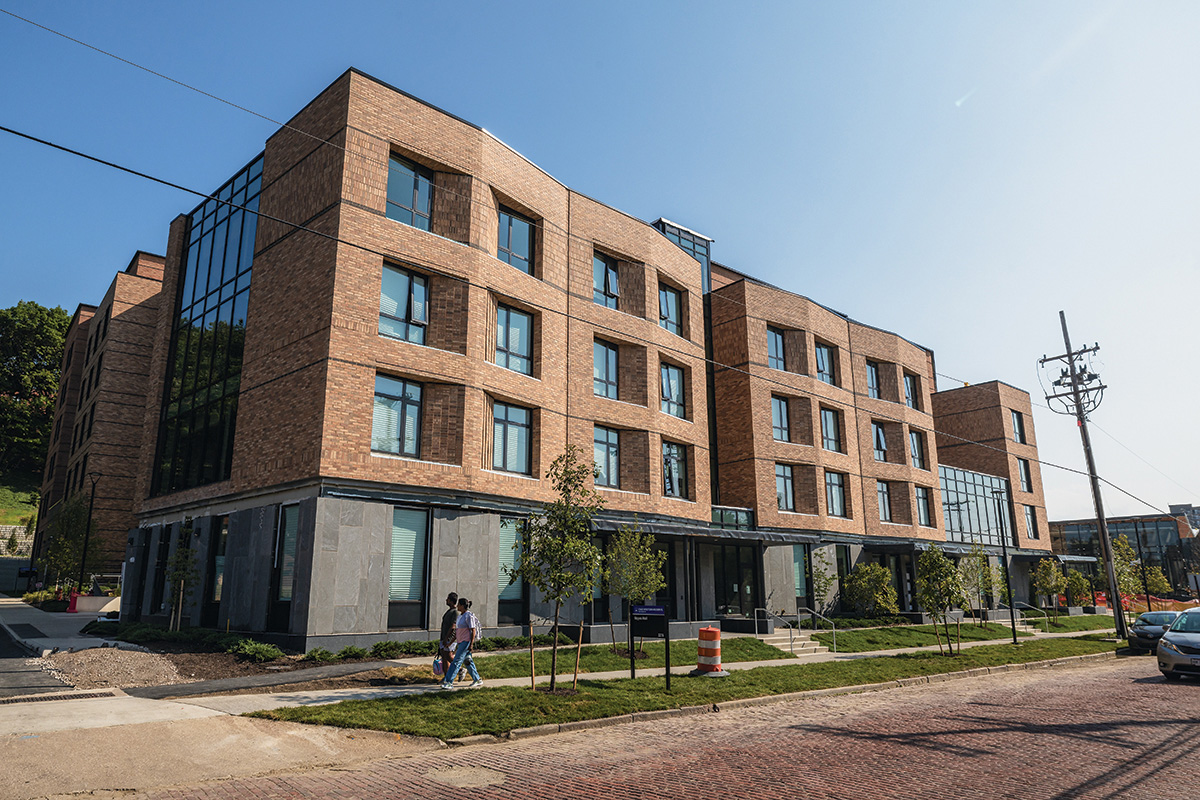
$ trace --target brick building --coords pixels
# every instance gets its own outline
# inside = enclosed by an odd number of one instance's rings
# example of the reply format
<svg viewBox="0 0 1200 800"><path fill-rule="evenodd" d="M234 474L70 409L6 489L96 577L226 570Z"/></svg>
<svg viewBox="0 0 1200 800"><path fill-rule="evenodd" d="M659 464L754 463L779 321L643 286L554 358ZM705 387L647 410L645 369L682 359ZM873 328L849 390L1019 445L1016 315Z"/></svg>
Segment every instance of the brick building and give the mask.
<svg viewBox="0 0 1200 800"><path fill-rule="evenodd" d="M104 571L119 571L130 530L138 525L134 504L134 480L141 458L140 438L147 400L149 359L158 313L158 301L162 284L163 257L138 251L123 272L118 272L98 306L80 305L73 316L67 334L51 440L44 474L34 548L38 553L65 500L74 497L90 503L94 479L95 496L88 556Z"/></svg>
<svg viewBox="0 0 1200 800"><path fill-rule="evenodd" d="M682 634L719 617L732 625L763 607L787 613L815 602L808 592L814 550L829 549L841 574L865 559L887 564L910 611L913 558L931 542L949 544L939 492L939 419L932 351L711 261L711 238L664 219L648 224L567 188L486 131L352 69L305 107L207 202L171 223L151 350L138 473L131 494L138 522L128 539L122 614L138 619L166 615L165 565L183 542L197 553L202 582L188 611L192 623L259 632L311 647L431 636L448 590L468 596L487 629L505 632L543 619L548 610L535 594L504 576L521 520L554 496L545 472L568 443L593 448L605 510L595 524L598 541L635 517L667 554L667 588L658 596ZM623 615L619 599L600 596L568 617L599 622ZM1049 541L1021 539L1018 552L1044 551ZM1013 472L991 474L1007 490ZM596 625L587 635L607 638L607 625Z"/></svg>

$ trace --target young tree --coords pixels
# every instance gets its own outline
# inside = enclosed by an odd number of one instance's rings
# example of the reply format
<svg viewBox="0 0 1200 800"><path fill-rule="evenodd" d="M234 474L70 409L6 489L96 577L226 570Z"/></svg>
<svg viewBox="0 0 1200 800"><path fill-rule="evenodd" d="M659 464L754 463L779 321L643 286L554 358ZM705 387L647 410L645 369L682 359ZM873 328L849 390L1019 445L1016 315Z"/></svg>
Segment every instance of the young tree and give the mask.
<svg viewBox="0 0 1200 800"><path fill-rule="evenodd" d="M58 508L48 529L45 543L40 560L41 572L48 577L53 575L56 583L60 580L73 583L77 578L83 553L83 544L88 525L88 504L83 494L79 493L63 501ZM100 555L97 548L89 551L85 571L94 571L98 568Z"/></svg>
<svg viewBox="0 0 1200 800"><path fill-rule="evenodd" d="M934 630L937 637L937 623L942 622L945 631L948 652L943 652L940 637L938 637L939 652L950 655L956 654L949 634L949 612L955 607L966 603L959 573L954 564L936 545L931 545L929 550L922 553L918 559L916 577L916 594L918 603L934 617Z"/></svg>
<svg viewBox="0 0 1200 800"><path fill-rule="evenodd" d="M979 613L976 617L976 625L983 625L984 598L991 595L993 583L993 570L986 550L980 542L974 541L967 555L961 559L958 566L961 582L970 607L973 611L978 603Z"/></svg>
<svg viewBox="0 0 1200 800"><path fill-rule="evenodd" d="M522 547L517 567L512 570L505 568L506 574L516 574L540 591L546 601L554 604L553 638L551 664L550 691L555 690L560 611L565 601L578 596L583 604L591 601L602 553L591 543L591 519L603 506L603 498L587 484L594 475L594 467L590 460L584 461L583 450L569 443L567 448L551 465L548 476L558 496L555 501L545 504L540 512L529 519L522 534Z"/></svg>
<svg viewBox="0 0 1200 800"><path fill-rule="evenodd" d="M171 621L169 626L171 630L180 630L184 606L188 603L200 580L197 553L191 546L193 526L191 519L185 519L181 529L180 540L175 552L168 561L165 574L171 588Z"/></svg>
<svg viewBox="0 0 1200 800"><path fill-rule="evenodd" d="M33 301L21 301L15 306L0 310L0 475L15 472L39 474L45 456L53 421L54 404L58 387L64 340L71 318L62 308L47 308Z"/></svg>
<svg viewBox="0 0 1200 800"><path fill-rule="evenodd" d="M1057 622L1058 610L1058 597L1066 587L1066 579L1061 570L1057 561L1051 558L1042 558L1038 562L1032 577L1034 590L1037 594L1047 596L1050 604L1053 608L1055 622Z"/></svg>
<svg viewBox="0 0 1200 800"><path fill-rule="evenodd" d="M890 570L879 564L863 563L855 567L847 576L845 580L844 593L846 601L859 612L868 617L899 614L896 591L892 584Z"/></svg>
<svg viewBox="0 0 1200 800"><path fill-rule="evenodd" d="M1077 569L1071 568L1068 572L1066 578L1066 589L1068 596L1070 605L1083 605L1080 600L1087 597L1091 589L1091 584L1085 575Z"/></svg>
<svg viewBox="0 0 1200 800"><path fill-rule="evenodd" d="M837 574L829 557L823 549L812 549L811 554L811 582L814 601L814 610L818 613L826 613L831 603L831 592L837 581Z"/></svg>
<svg viewBox="0 0 1200 800"><path fill-rule="evenodd" d="M602 575L606 593L625 599L630 604L652 596L667 585L662 571L668 557L667 553L655 550L653 534L642 531L637 521L630 525L623 525L609 541ZM613 651L617 650L611 610L611 605L608 610L610 629L613 639Z"/></svg>

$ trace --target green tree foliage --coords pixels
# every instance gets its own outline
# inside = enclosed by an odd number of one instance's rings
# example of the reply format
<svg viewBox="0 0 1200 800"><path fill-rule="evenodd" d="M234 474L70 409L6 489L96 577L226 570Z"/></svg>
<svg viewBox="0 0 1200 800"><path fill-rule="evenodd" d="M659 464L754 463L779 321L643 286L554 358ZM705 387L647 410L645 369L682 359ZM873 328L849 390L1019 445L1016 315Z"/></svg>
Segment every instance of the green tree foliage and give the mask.
<svg viewBox="0 0 1200 800"><path fill-rule="evenodd" d="M918 559L916 575L916 600L934 619L934 631L937 636L937 623L943 623L948 650L943 651L940 636L938 637L939 653L955 655L954 645L951 641L949 627L949 613L952 609L967 604L959 572L952 561L935 545L931 545L929 550L922 553Z"/></svg>
<svg viewBox="0 0 1200 800"><path fill-rule="evenodd" d="M1032 576L1033 587L1036 594L1046 596L1049 604L1053 609L1055 621L1057 622L1058 610L1058 597L1066 588L1066 578L1063 574L1057 561L1052 558L1043 558L1038 561Z"/></svg>
<svg viewBox="0 0 1200 800"><path fill-rule="evenodd" d="M1152 595L1165 595L1173 592L1173 588L1160 567L1156 565L1147 565L1146 570L1146 581L1148 585L1149 591Z"/></svg>
<svg viewBox="0 0 1200 800"><path fill-rule="evenodd" d="M182 525L180 539L175 551L168 561L165 574L170 586L171 600L171 630L178 630L181 624L183 612L200 580L197 553L191 546L193 527L192 519L186 519Z"/></svg>
<svg viewBox="0 0 1200 800"><path fill-rule="evenodd" d="M1011 578L1005 565L1001 563L993 567L992 576L992 581L995 593L1000 597L1000 601L1006 605L1012 606Z"/></svg>
<svg viewBox="0 0 1200 800"><path fill-rule="evenodd" d="M57 582L75 583L78 579L84 539L88 524L88 504L84 494L80 493L65 500L58 506L48 527L42 555L40 559L41 573ZM95 548L90 548L85 572L98 572L100 555Z"/></svg>
<svg viewBox="0 0 1200 800"><path fill-rule="evenodd" d="M607 552L604 556L603 582L607 593L623 598L631 604L652 596L667 585L663 572L668 557L666 552L656 551L654 534L642 531L637 522L631 525L623 525L609 541ZM610 632L612 624L611 606L609 612ZM614 651L616 646L614 634Z"/></svg>
<svg viewBox="0 0 1200 800"><path fill-rule="evenodd" d="M70 323L70 316L61 308L50 309L32 301L21 301L15 306L0 310L0 476L12 472L39 473L45 458L52 424L65 336Z"/></svg>
<svg viewBox="0 0 1200 800"><path fill-rule="evenodd" d="M986 599L992 595L994 582L994 575L987 551L980 542L974 541L970 550L960 561L958 566L961 582L970 607L982 611L986 604ZM976 625L982 625L984 621L982 612L976 616Z"/></svg>
<svg viewBox="0 0 1200 800"><path fill-rule="evenodd" d="M846 577L843 590L846 602L858 612L867 617L892 616L899 613L896 591L892 584L891 572L881 564L863 563L855 567Z"/></svg>
<svg viewBox="0 0 1200 800"><path fill-rule="evenodd" d="M833 600L831 593L837 581L837 574L832 562L825 550L814 548L811 552L811 583L815 608L818 613L827 613Z"/></svg>
<svg viewBox="0 0 1200 800"><path fill-rule="evenodd" d="M1066 591L1071 605L1080 606L1085 604L1081 601L1085 599L1090 599L1091 584L1087 577L1077 569L1071 568L1068 572L1066 578Z"/></svg>
<svg viewBox="0 0 1200 800"><path fill-rule="evenodd" d="M548 475L558 497L529 519L522 534L522 546L516 570L504 569L510 577L515 574L539 590L546 601L554 604L553 634L555 642L552 648L550 690L555 691L559 624L561 609L565 602L577 596L583 604L591 601L601 562L601 552L591 541L591 519L603 506L603 498L588 485L596 470L590 458L585 461L583 451L572 443L551 465Z"/></svg>

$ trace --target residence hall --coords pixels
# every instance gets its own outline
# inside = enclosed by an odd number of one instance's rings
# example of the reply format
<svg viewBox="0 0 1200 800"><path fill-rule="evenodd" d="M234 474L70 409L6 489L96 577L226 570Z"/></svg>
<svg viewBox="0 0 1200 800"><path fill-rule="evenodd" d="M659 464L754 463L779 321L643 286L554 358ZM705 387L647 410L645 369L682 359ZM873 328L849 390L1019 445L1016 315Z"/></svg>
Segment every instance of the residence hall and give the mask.
<svg viewBox="0 0 1200 800"><path fill-rule="evenodd" d="M937 399L936 384L932 351L711 261L713 239L662 218L649 224L567 188L486 131L352 69L305 107L207 201L170 225L133 503L139 524L128 536L122 614L131 619L163 618L170 593L164 569L182 543L196 549L201 582L186 613L191 622L275 637L296 647L362 645L384 638L431 638L450 590L470 598L489 634L542 626L551 609L532 590L506 577L522 520L554 497L547 470L569 442L593 453L605 509L594 526L600 544L621 525L637 519L667 555L667 587L658 597L682 637L705 623L737 627L761 607L788 614L808 605L813 564L843 573L866 560L889 566L906 609L911 609L914 556L934 542L961 553L970 538L1009 529L1016 555L1044 551L1049 543L1014 526L1028 503L1044 528L1040 488L1014 496L1007 465L965 464L951 486L974 511L952 533L945 524L944 483ZM621 601L598 594L593 603L567 608L564 618L589 622L588 639L608 638L607 614L623 619ZM1006 418L1014 408L1027 416L1028 395L1006 388L978 395L972 413ZM985 480L1002 489L1000 518L989 517Z"/></svg>
<svg viewBox="0 0 1200 800"><path fill-rule="evenodd" d="M1114 541L1123 536L1127 539L1135 557L1150 566L1159 567L1177 594L1192 594L1196 582L1193 576L1200 571L1200 551L1188 516L1182 511L1178 513L1105 517L1110 539ZM1087 562L1080 567L1082 571L1089 572L1095 568L1091 564L1103 563L1097 524L1095 518L1078 520L1055 520L1048 524L1054 552L1065 560Z"/></svg>

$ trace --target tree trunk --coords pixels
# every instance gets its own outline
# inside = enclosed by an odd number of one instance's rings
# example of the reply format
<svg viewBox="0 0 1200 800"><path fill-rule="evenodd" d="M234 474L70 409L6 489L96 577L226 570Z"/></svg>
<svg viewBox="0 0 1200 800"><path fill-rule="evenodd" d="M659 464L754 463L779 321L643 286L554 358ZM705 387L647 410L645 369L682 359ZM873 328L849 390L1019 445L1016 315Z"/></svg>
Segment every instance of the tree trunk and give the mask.
<svg viewBox="0 0 1200 800"><path fill-rule="evenodd" d="M958 653L961 654L961 618L956 621L956 641L958 649Z"/></svg>
<svg viewBox="0 0 1200 800"><path fill-rule="evenodd" d="M529 623L529 644L531 664L531 689L535 689L536 685L535 653L534 650L534 631L532 617Z"/></svg>
<svg viewBox="0 0 1200 800"><path fill-rule="evenodd" d="M553 642L552 643L552 650L550 680L550 692L555 691L557 671L557 656L558 640L559 620L561 605L561 601L556 601L554 620L552 631Z"/></svg>
<svg viewBox="0 0 1200 800"><path fill-rule="evenodd" d="M579 631L575 664L573 684L573 690L577 689L578 678L582 646L583 626L582 618L579 624Z"/></svg>
<svg viewBox="0 0 1200 800"><path fill-rule="evenodd" d="M610 627L610 636L612 644L611 648L612 652L616 653L618 649L615 637L615 628L613 622L611 603L608 604L608 619Z"/></svg>
<svg viewBox="0 0 1200 800"><path fill-rule="evenodd" d="M942 645L941 640L940 634L938 630L938 621L935 615L934 622L932 626L939 649L939 655L945 655Z"/></svg>

